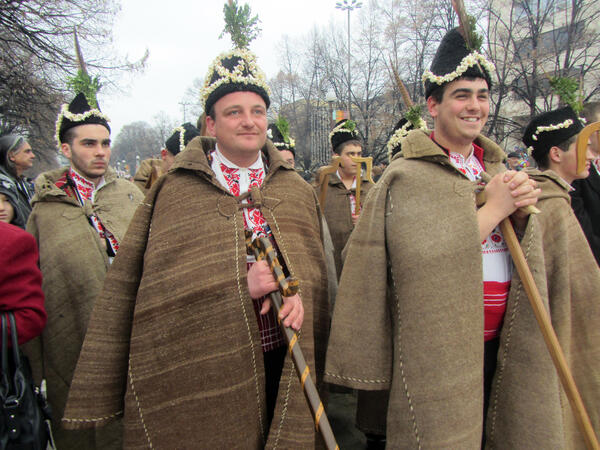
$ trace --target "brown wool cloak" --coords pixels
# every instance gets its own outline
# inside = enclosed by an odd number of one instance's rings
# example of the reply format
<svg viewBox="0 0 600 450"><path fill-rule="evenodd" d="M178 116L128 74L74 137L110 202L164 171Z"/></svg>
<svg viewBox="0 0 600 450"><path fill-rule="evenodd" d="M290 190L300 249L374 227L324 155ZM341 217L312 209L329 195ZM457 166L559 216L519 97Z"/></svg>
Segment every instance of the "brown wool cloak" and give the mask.
<svg viewBox="0 0 600 450"><path fill-rule="evenodd" d="M387 441L389 448L480 448L483 422L483 291L481 250L475 204L475 185L451 165L446 154L421 131L411 131L403 143L403 156L395 159L371 191L350 241L335 308L327 356L325 381L365 390L391 389L387 421ZM504 323L501 331L497 370L493 381L486 433L488 448L526 449L535 448L574 448L566 429L559 381L520 280L516 271L513 275ZM546 285L541 229L536 217L531 217L521 243L546 306L552 280ZM504 170L502 149L481 135L477 143L483 147L486 171L492 176ZM369 268L368 283L364 279L365 267Z"/></svg>
<svg viewBox="0 0 600 450"><path fill-rule="evenodd" d="M338 280L341 274L343 264L342 251L354 227L352 220L352 214L349 195L356 195L356 189L348 190L340 178L335 174L331 174L329 177L323 212L328 225L334 248L334 257ZM367 192L374 185L363 178L361 185L361 204L364 204ZM319 188L317 185L316 190L318 195Z"/></svg>
<svg viewBox="0 0 600 450"><path fill-rule="evenodd" d="M175 166L153 186L134 218L94 309L70 394L63 423L70 428L101 426L124 413L124 447L128 449L157 448L312 448L315 444L315 427L289 355L285 359L274 417L270 430L266 430L265 411L264 368L257 323L247 286L246 254L243 219L238 201L219 185L210 169L205 153L214 148L215 139L197 137L176 158ZM299 280L305 315L299 342L314 377L323 370L323 353L328 323L327 288L320 232L320 215L313 189L298 176L268 142L265 151L269 162L269 170L263 186L254 192L254 205L260 205L288 267ZM97 386L89 393L88 385Z"/></svg>
<svg viewBox="0 0 600 450"><path fill-rule="evenodd" d="M163 163L162 159L154 158L143 160L140 164L140 166L134 176L133 182L145 195L152 185L159 177L163 175L162 163Z"/></svg>
<svg viewBox="0 0 600 450"><path fill-rule="evenodd" d="M116 443L113 448L107 443L114 438L114 434L104 431L96 436L93 432L80 433L66 432L60 428L60 424L73 374L86 331L87 325L94 301L102 286L109 262L105 248L97 232L89 223L88 216L94 211L120 243L137 207L143 199L142 193L130 182L117 178L112 168L106 172L105 179L106 184L99 189L94 203L86 202L82 208L75 197L70 197L54 184L68 169L63 168L41 174L36 181L36 193L32 200L33 208L27 224L27 230L35 236L39 247L40 265L43 276L43 288L48 321L42 336L45 376L47 380L48 398L53 410L54 433L58 449L120 448ZM34 341L28 347L33 366L41 370L41 356L39 342Z"/></svg>
<svg viewBox="0 0 600 450"><path fill-rule="evenodd" d="M537 204L542 213L537 216L543 236L545 270L548 278L548 295L553 326L557 334L569 366L573 371L576 384L580 393L596 434L600 436L600 273L586 238L574 213L570 206L569 185L550 169L544 172L533 170L527 170L530 177L536 180L542 191ZM577 447L585 448L581 433L576 423L566 395L561 389L561 402L563 406L563 418L569 442L577 443Z"/></svg>

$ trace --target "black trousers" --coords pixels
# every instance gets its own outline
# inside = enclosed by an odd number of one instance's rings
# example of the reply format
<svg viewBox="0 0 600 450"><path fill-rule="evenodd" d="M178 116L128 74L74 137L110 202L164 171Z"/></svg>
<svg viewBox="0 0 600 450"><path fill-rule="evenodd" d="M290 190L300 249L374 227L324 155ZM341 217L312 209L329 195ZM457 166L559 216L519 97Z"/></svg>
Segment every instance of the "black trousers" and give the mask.
<svg viewBox="0 0 600 450"><path fill-rule="evenodd" d="M484 399L483 422L482 445L483 449L485 445L485 433L487 413L490 401L490 397L493 378L496 370L497 362L497 355L499 347L499 338L495 338L485 342L484 347Z"/></svg>
<svg viewBox="0 0 600 450"><path fill-rule="evenodd" d="M287 350L287 347L284 345L276 349L265 352L263 354L265 374L267 413L267 426L269 429L273 418L279 387L280 380L284 361Z"/></svg>

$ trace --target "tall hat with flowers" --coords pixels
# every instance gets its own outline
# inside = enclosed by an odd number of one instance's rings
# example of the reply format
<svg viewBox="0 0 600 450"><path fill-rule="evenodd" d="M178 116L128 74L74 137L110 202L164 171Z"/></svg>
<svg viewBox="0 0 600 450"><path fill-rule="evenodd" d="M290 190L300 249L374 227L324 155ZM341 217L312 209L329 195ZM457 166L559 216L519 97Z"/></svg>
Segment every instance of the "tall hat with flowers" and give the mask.
<svg viewBox="0 0 600 450"><path fill-rule="evenodd" d="M99 124L105 126L110 133L110 128L108 124L110 120L106 115L102 113L98 105L96 95L99 90L101 85L97 76L93 78L88 74L79 45L76 30L74 34L75 47L79 68L76 76L71 78L67 82L68 86L75 92L76 96L69 104L63 104L57 118L56 127L56 133L55 137L59 147L64 141L65 133L70 129L77 126L87 124Z"/></svg>
<svg viewBox="0 0 600 450"><path fill-rule="evenodd" d="M353 121L348 119L342 119L336 123L329 135L329 137L333 152L336 152L339 146L344 143L351 140L360 140L360 138L356 124L357 123Z"/></svg>
<svg viewBox="0 0 600 450"><path fill-rule="evenodd" d="M287 150L291 152L295 155L295 140L290 135L290 126L288 121L284 117L279 115L275 123L268 124L267 136L278 150Z"/></svg>
<svg viewBox="0 0 600 450"><path fill-rule="evenodd" d="M549 152L551 147L562 143L572 137L577 135L583 130L585 121L579 115L583 109L583 103L578 81L565 77L549 77L550 85L553 92L558 95L562 103L567 105L558 109L543 113L533 118L526 128L522 139L528 151L536 161L540 161Z"/></svg>
<svg viewBox="0 0 600 450"><path fill-rule="evenodd" d="M401 151L401 142L408 134L408 132L414 129L420 129L427 130L426 122L422 119L421 106L413 103L405 86L393 65L391 65L396 84L402 96L405 106L408 108L404 115L396 124L386 147L389 161L391 161L395 155Z"/></svg>
<svg viewBox="0 0 600 450"><path fill-rule="evenodd" d="M187 122L174 129L171 136L166 140L165 145L166 149L173 155L176 155L185 149L185 147L193 138L201 135L200 130L190 123Z"/></svg>
<svg viewBox="0 0 600 450"><path fill-rule="evenodd" d="M429 70L424 73L422 78L425 88L425 97L428 98L433 92L437 88L453 81L461 77L477 77L485 79L490 90L492 86L491 75L495 69L493 64L481 53L482 37L475 32L475 19L466 14L462 0L453 0L452 4L459 17L459 26L447 32L440 43Z"/></svg>
<svg viewBox="0 0 600 450"><path fill-rule="evenodd" d="M259 20L257 16L251 16L250 7L246 4L238 6L237 0L229 0L224 7L224 12L226 25L220 37L228 32L234 45L234 49L218 56L213 62L209 68L201 94L205 113L209 114L215 103L224 96L230 93L240 91L253 91L264 99L267 109L270 104L270 90L267 84L265 75L257 65L255 55L247 49L250 43L261 31L258 27Z"/></svg>

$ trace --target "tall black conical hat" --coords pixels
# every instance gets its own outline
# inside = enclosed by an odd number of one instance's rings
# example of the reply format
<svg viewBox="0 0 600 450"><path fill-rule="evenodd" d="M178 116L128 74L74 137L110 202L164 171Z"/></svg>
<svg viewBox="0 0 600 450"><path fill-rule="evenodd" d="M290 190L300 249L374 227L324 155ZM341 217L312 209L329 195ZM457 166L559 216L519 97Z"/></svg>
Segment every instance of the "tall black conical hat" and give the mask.
<svg viewBox="0 0 600 450"><path fill-rule="evenodd" d="M551 147L559 144L578 134L584 128L581 122L581 120L570 106L566 106L559 109L543 113L533 118L526 128L522 140L536 161L541 160L549 151Z"/></svg>
<svg viewBox="0 0 600 450"><path fill-rule="evenodd" d="M188 122L174 129L172 134L165 143L166 148L171 154L176 155L185 148L185 147L193 138L201 135L200 129ZM183 140L181 135L183 131Z"/></svg>
<svg viewBox="0 0 600 450"><path fill-rule="evenodd" d="M91 108L88 101L83 93L78 93L69 105L63 104L57 120L57 140L60 146L63 142L65 133L70 129L79 125L92 124L100 124L107 128L110 134L110 128L108 124L110 119L101 112L100 108Z"/></svg>
<svg viewBox="0 0 600 450"><path fill-rule="evenodd" d="M272 142L275 147L280 150L289 150L293 152L295 146L295 142L292 138L288 138L287 142L282 133L278 127L276 123L269 123L267 130L267 135Z"/></svg>
<svg viewBox="0 0 600 450"><path fill-rule="evenodd" d="M204 101L204 110L208 114L215 103L224 96L230 93L240 91L251 91L261 96L268 108L270 104L270 90L267 84L265 75L257 65L255 55L246 49L236 49L218 56L210 67L205 79L206 81L202 91L202 98Z"/></svg>
<svg viewBox="0 0 600 450"><path fill-rule="evenodd" d="M360 140L357 128L355 122L347 119L342 119L336 123L329 136L333 151L335 152L338 147L345 142L352 140Z"/></svg>
<svg viewBox="0 0 600 450"><path fill-rule="evenodd" d="M423 76L423 80L425 87L425 97L428 98L435 89L460 77L477 77L485 79L490 90L492 86L491 74L494 69L493 64L477 51L470 50L467 46L465 40L457 27L447 32L440 44L435 55L431 65L430 70L425 72Z"/></svg>

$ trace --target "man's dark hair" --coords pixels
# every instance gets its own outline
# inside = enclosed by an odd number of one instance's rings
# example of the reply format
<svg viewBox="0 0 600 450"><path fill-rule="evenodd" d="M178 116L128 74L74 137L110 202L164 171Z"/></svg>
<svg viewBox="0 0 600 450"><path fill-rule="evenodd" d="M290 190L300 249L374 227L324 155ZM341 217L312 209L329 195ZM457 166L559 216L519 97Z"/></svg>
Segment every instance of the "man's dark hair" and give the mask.
<svg viewBox="0 0 600 450"><path fill-rule="evenodd" d="M207 115L211 117L213 121L216 120L216 115L214 105L212 105Z"/></svg>
<svg viewBox="0 0 600 450"><path fill-rule="evenodd" d="M66 143L72 146L74 141L74 140L76 136L76 131L74 130L78 127L72 127L65 132L62 143Z"/></svg>
<svg viewBox="0 0 600 450"><path fill-rule="evenodd" d="M446 88L450 83L446 83L434 89L430 95L435 101L438 104L442 102L443 96L444 93ZM484 78L480 77L469 77L465 76L463 77L459 77L452 81L456 81L461 80L474 81L480 79L486 81ZM489 89L489 84L488 87Z"/></svg>
<svg viewBox="0 0 600 450"><path fill-rule="evenodd" d="M360 140L356 139L352 139L344 142L337 146L332 152L340 156L346 146L351 145L356 145L361 147L362 149L362 143Z"/></svg>
<svg viewBox="0 0 600 450"><path fill-rule="evenodd" d="M550 165L549 153L552 146L555 146L565 152L568 151L569 147L576 141L578 135L575 135L560 143L555 144L546 149L540 154L536 152L538 156L534 158L540 170L547 170Z"/></svg>

